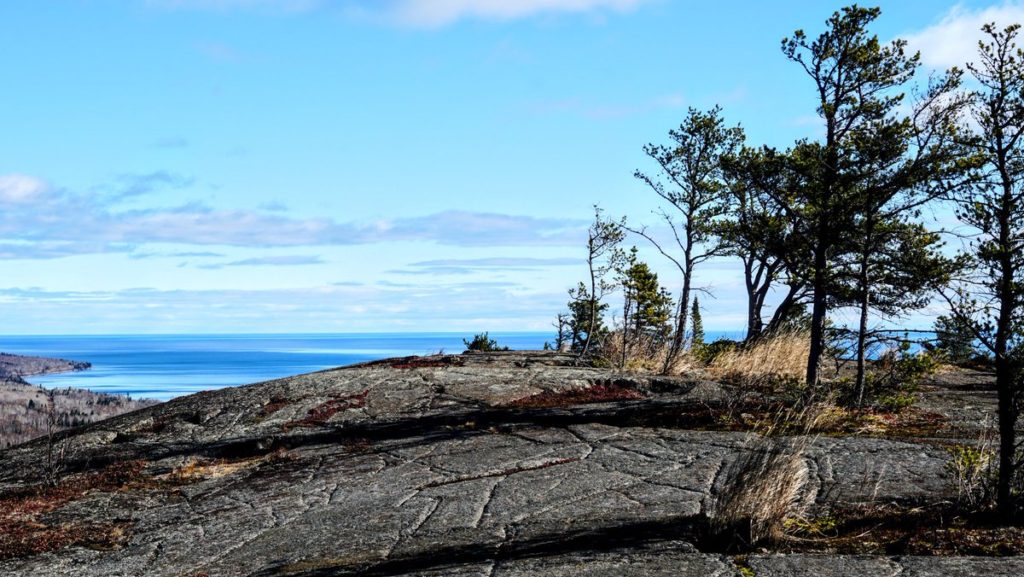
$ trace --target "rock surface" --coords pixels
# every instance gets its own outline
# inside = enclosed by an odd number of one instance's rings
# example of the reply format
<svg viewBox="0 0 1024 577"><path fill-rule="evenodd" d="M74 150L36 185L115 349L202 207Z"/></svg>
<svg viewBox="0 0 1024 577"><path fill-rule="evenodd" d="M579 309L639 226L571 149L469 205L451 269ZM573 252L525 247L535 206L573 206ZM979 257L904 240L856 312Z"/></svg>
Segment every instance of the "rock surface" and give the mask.
<svg viewBox="0 0 1024 577"><path fill-rule="evenodd" d="M36 522L50 527L115 526L125 534L112 545L100 547L77 544L0 560L0 574L35 576L74 575L258 576L395 575L653 575L734 576L753 569L755 575L1024 575L1021 558L914 558L771 555L735 557L713 549L701 536L729 484L731 470L750 452L787 446L802 463L803 477L794 498L809 516L826 507L881 502L923 503L952 497L945 471L948 452L937 444L853 437L819 438L810 443L788 439L763 439L753 434L689 429L685 409L724 403L729 393L717 384L695 379L646 377L571 366L571 358L556 354L504 353L391 360L193 395L77 430L69 437L65 468L70 479L118 463L137 462L144 479L109 490L91 490L39 516ZM13 492L37 480L46 444L40 441L1 452L0 491ZM585 392L604 402L563 404Z"/></svg>

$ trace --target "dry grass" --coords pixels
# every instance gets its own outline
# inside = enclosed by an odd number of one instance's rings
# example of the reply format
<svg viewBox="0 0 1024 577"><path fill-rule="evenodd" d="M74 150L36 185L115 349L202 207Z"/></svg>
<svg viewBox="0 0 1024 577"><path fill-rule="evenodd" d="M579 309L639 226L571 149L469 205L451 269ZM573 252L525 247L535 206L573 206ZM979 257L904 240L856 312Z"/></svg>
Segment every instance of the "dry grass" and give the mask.
<svg viewBox="0 0 1024 577"><path fill-rule="evenodd" d="M731 464L725 474L724 483L711 519L711 527L714 532L734 543L750 546L764 542L779 542L785 534L788 520L803 517L809 504L804 489L810 475L805 457L806 440L799 438L763 438L753 448Z"/></svg>
<svg viewBox="0 0 1024 577"><path fill-rule="evenodd" d="M806 372L810 340L809 335L804 332L791 332L777 335L757 342L750 346L724 352L714 359L709 367L713 375L721 379L754 386L768 386L776 384L781 380L800 380Z"/></svg>
<svg viewBox="0 0 1024 577"><path fill-rule="evenodd" d="M957 490L957 504L966 511L980 511L993 505L997 475L998 452L994 432L987 427L975 442L949 447L950 458L945 467L951 482Z"/></svg>
<svg viewBox="0 0 1024 577"><path fill-rule="evenodd" d="M243 470L250 469L276 457L274 453L270 455L233 460L225 459L203 459L193 458L189 459L182 465L169 473L155 477L155 481L168 483L173 486L178 485L183 485L214 478L229 476Z"/></svg>
<svg viewBox="0 0 1024 577"><path fill-rule="evenodd" d="M622 330L617 330L608 335L601 344L601 358L607 363L618 368L629 371L640 372L674 374L681 374L694 369L698 365L686 351L680 351L671 362L666 363L670 355L671 347L671 342L656 342L648 337L630 337L630 343L625 345Z"/></svg>
<svg viewBox="0 0 1024 577"><path fill-rule="evenodd" d="M726 467L723 476L723 482L710 517L711 532L732 543L747 547L762 543L776 543L785 539L795 524L804 519L814 500L814 492L806 490L810 475L806 454L816 438L813 434L829 416L833 405L826 401L818 401L777 411L770 420L759 423L754 430L758 434L749 450Z"/></svg>

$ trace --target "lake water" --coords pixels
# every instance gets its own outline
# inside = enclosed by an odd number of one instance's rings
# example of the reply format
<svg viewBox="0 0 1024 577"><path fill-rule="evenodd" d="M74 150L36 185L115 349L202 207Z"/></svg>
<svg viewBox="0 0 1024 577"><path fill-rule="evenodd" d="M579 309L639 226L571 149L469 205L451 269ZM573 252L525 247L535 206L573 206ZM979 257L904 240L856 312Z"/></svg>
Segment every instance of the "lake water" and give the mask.
<svg viewBox="0 0 1024 577"><path fill-rule="evenodd" d="M30 382L48 387L77 387L102 392L130 395L134 398L152 398L163 400L200 391L256 382L382 358L436 353L440 350L455 354L464 350L462 339L471 335L460 333L399 334L294 334L272 335L164 335L0 336L0 351L18 354L62 358L93 363L88 371L30 377ZM491 333L492 338L513 349L540 349L552 336L547 333Z"/></svg>

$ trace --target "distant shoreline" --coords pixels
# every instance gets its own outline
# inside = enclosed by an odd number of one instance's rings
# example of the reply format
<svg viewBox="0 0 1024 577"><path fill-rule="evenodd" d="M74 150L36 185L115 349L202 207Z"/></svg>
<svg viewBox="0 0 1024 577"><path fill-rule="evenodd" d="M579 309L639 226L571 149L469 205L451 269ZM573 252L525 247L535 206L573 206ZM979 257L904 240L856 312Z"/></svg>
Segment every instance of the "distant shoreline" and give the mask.
<svg viewBox="0 0 1024 577"><path fill-rule="evenodd" d="M83 371L92 367L92 363L58 358L0 353L0 449L28 441L43 435L49 430L58 430L85 425L120 414L154 405L158 401L145 399L133 400L126 396L95 392L76 387L45 387L25 381L29 377Z"/></svg>
<svg viewBox="0 0 1024 577"><path fill-rule="evenodd" d="M84 371L91 368L92 364L88 362L46 357L20 355L8 353L0 353L0 380L14 380L23 382L26 377Z"/></svg>

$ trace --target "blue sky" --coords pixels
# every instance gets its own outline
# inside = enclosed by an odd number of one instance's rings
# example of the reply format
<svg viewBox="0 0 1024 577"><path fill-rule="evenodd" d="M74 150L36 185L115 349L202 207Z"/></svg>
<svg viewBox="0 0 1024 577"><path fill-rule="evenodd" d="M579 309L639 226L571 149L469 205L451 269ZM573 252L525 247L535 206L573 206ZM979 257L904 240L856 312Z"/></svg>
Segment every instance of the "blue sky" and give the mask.
<svg viewBox="0 0 1024 577"><path fill-rule="evenodd" d="M638 223L654 222L655 197L631 176L635 168L655 172L641 150L646 142L660 142L688 108L721 105L729 122L743 124L751 144L784 145L819 133L810 83L779 51L779 39L800 27L815 35L840 3L640 0L11 0L0 3L0 66L6 79L0 110L0 260L0 333L277 332L546 330L584 270L582 238L594 204ZM1024 2L900 1L881 2L883 14L874 30L883 39L909 36L931 70L969 59L982 21L1024 21ZM708 330L742 329L743 292L735 263L721 260L697 272L698 282L716 295L703 300ZM636 240L670 289L679 283L671 268Z"/></svg>

